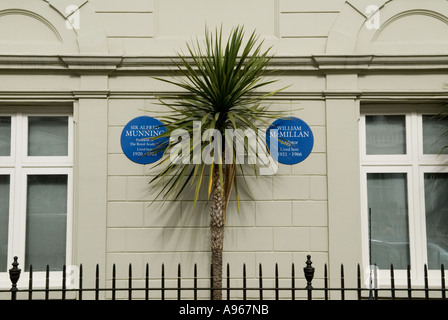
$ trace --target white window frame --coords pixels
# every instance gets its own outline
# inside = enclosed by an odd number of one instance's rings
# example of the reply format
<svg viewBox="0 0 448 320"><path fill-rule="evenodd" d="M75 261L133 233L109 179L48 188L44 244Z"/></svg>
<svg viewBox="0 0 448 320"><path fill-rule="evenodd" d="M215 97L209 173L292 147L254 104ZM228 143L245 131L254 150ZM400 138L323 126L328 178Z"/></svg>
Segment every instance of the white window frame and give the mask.
<svg viewBox="0 0 448 320"><path fill-rule="evenodd" d="M418 191L420 192L419 197L421 200L419 203L419 208L420 212L425 212L425 205L424 180L423 178L425 173L448 173L448 167L436 166L429 165L425 164L425 165L420 166L418 175L422 178L421 179L419 187L420 187ZM422 245L421 251L426 263L427 263L427 247L426 240L427 236L426 225L426 218L425 214L421 214L418 222L421 228L420 230L422 239L425 241ZM438 277L440 280L440 267L437 269L428 269L428 276L430 279L434 279ZM447 267L445 265L445 270ZM440 281L437 283L440 284Z"/></svg>
<svg viewBox="0 0 448 320"><path fill-rule="evenodd" d="M14 163L15 148L15 144L11 142L10 151L10 155L8 156L0 156L0 166L4 167L8 164L13 165ZM16 141L16 119L15 114L11 113L1 113L0 116L3 117L11 117L11 141Z"/></svg>
<svg viewBox="0 0 448 320"><path fill-rule="evenodd" d="M413 106L412 104L404 106L390 105L362 106L360 120L360 141L361 183L362 245L362 253L363 265L369 266L369 241L367 197L367 173L406 173L408 189L408 215L411 280L414 284L422 285L424 281L424 266L427 262L426 231L424 188L423 173L428 172L448 172L448 155L423 155L423 134L422 115L432 115L440 113L441 109L432 105L421 105ZM404 115L406 120L406 155L366 155L366 130L365 117L369 115ZM440 286L441 276L440 269L428 270L429 285ZM377 280L379 285L390 285L390 270L377 270ZM407 270L398 270L394 268L395 281L396 285L407 285ZM367 286L369 278L365 277L365 283Z"/></svg>
<svg viewBox="0 0 448 320"><path fill-rule="evenodd" d="M412 169L408 166L379 167L375 166L370 166L361 168L361 179L362 193L361 204L363 209L362 212L362 232L363 236L362 240L363 250L363 261L366 266L370 265L369 256L369 216L367 200L367 173L406 173L407 179L408 218L409 236L410 243L409 244L410 262L411 266L417 266L416 253L420 250L416 245L416 241L411 241L412 234L415 234L417 226L415 208L412 195L413 193L410 187L411 186L415 185L412 173ZM395 278L403 281L407 279L407 270L401 270L394 267ZM390 269L385 270L377 269L379 279L387 279L390 274ZM415 268L411 268L411 277L416 279L417 273Z"/></svg>
<svg viewBox="0 0 448 320"><path fill-rule="evenodd" d="M16 208L16 204L14 198L15 192L13 191L15 187L15 172L14 168L0 167L0 175L8 175L10 178L9 182L10 186L9 199L9 207L8 230L8 247L7 262L13 263L10 259L11 245L14 241L13 236L13 232L11 232L14 226L14 220L15 218L13 214L12 214ZM1 284L3 270L0 273L0 282ZM0 157L1 158L7 158L5 157Z"/></svg>
<svg viewBox="0 0 448 320"><path fill-rule="evenodd" d="M68 116L68 152L67 156L28 156L28 143L22 143L23 149L22 153L23 155L23 161L26 165L35 166L45 166L45 164L52 166L58 166L56 167L67 166L72 167L73 165L73 117L67 114L49 113L42 114L36 113L29 113L24 116L23 123L22 127L23 127L22 137L27 137L28 133L28 123L27 119L34 116L43 117L49 117Z"/></svg>
<svg viewBox="0 0 448 320"><path fill-rule="evenodd" d="M29 272L25 270L26 215L27 181L29 175L67 175L67 220L66 243L66 266L69 267L72 263L73 193L73 150L74 143L73 114L71 110L56 112L27 112L20 109L16 112L11 111L0 114L0 116L11 116L11 154L7 157L0 157L0 174L10 174L10 204L8 242L8 269L10 268L14 255L19 257L19 267L23 270L17 286L28 287ZM62 116L68 118L68 156L50 156L44 157L28 156L28 120L29 116ZM33 271L33 286L38 287L45 286L46 271ZM60 286L62 279L62 271L50 271L50 286ZM0 288L10 288L11 284L8 272L0 270Z"/></svg>
<svg viewBox="0 0 448 320"><path fill-rule="evenodd" d="M390 112L386 113L382 112L372 111L371 112L362 114L360 124L360 140L365 142L360 144L361 160L363 164L367 165L369 164L376 165L380 163L391 163L391 162L399 164L405 163L409 163L412 161L411 158L412 151L414 147L412 144L412 139L406 134L406 149L407 153L403 155L399 154L381 155L367 155L366 146L366 131L365 116L376 115L398 115L405 116L405 126L406 132L409 132L411 125L411 121L410 116L403 112Z"/></svg>

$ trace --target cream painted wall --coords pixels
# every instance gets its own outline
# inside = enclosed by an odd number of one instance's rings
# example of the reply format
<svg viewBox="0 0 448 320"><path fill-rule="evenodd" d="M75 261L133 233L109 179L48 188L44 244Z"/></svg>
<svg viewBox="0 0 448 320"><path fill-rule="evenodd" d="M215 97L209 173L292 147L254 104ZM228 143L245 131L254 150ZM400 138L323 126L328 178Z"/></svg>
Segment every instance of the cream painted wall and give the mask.
<svg viewBox="0 0 448 320"><path fill-rule="evenodd" d="M281 108L302 108L294 114L307 122L315 134L316 140L313 154L299 166L281 166L277 175L257 178L250 173L247 179L256 201L252 201L243 191L240 213L233 202L229 206L224 259L231 264L233 275L242 276L242 265L246 264L249 277L257 276L259 262L264 264L267 277L278 261L282 274L289 274L292 262L299 266L306 260L306 253L314 251L313 259L318 263L327 260L328 245L327 228L327 205L325 123L325 103L320 99L302 100L284 98L272 102L273 106ZM158 117L152 110L156 104L153 99L120 99L109 99L108 200L107 232L108 236L108 264L117 263L125 273L125 267L130 261L137 266L136 274L143 276L144 264L152 262L154 276L160 275L160 264L165 263L167 274L176 275L178 262L182 264L184 274L192 276L191 264L198 263L198 275L206 279L208 275L209 250L208 209L206 201L200 201L198 212L191 213L193 194L188 194L180 201L167 205L159 211L160 201L150 205L153 195L148 192L148 182L154 170L131 162L123 155L119 142L119 137L125 124L134 117L145 114ZM207 199L204 191L200 199Z"/></svg>
<svg viewBox="0 0 448 320"><path fill-rule="evenodd" d="M248 176L256 201L243 196L241 213L237 213L232 202L226 233L224 260L231 264L231 275L240 277L245 262L250 284L257 285L258 264L262 263L267 287L273 276L275 263L279 264L280 276L289 276L292 262L297 267L298 286L304 285L301 269L310 253L316 268L316 287L322 284L323 264L328 263L332 285L339 286L339 267L343 262L348 274L354 274L357 263L362 263L361 232L358 122L361 104L365 101L441 101L447 99L446 80L448 33L448 2L443 0L413 1L322 0L316 1L272 0L223 1L197 0L76 0L3 0L0 4L0 24L14 24L8 33L0 30L0 109L25 104L41 108L46 105L73 104L74 110L76 145L75 156L75 207L73 263L101 264L101 272L110 276L113 262L117 264L119 278L125 282L130 262L133 266L133 276L142 280L147 262L151 263L151 276L160 277L160 264L165 263L167 276L175 281L178 263L182 263L184 276L193 277L192 264L197 263L201 281L208 282L208 212L204 194L200 206L204 211L190 214L191 196L159 209L160 201L149 207L153 195L147 191L147 183L154 171L130 161L123 155L119 140L122 129L129 120L144 114L156 116L157 107L153 94L174 90L149 76L169 73L166 56L185 48L185 42L197 36L202 37L205 23L212 28L222 23L226 31L235 24L245 24L250 31L254 27L277 54L272 64L283 71L278 86L291 85L271 102L273 108L287 109L310 125L316 138L312 155L301 164L281 167L276 175L257 179ZM366 29L366 7L375 3L380 9L381 24L378 30ZM66 29L64 18L71 18L65 10L71 3L80 7L80 29ZM357 279L346 277L346 286L355 285ZM27 28L35 25L32 42Z"/></svg>

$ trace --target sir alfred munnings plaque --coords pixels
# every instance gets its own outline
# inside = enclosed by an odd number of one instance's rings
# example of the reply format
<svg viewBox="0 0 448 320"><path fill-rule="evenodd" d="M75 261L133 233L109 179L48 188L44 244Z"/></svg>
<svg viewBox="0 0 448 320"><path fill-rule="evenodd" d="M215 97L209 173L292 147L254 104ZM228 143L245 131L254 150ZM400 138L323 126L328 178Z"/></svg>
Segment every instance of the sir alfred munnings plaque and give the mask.
<svg viewBox="0 0 448 320"><path fill-rule="evenodd" d="M158 120L154 118L146 116L141 116L129 121L122 131L121 138L121 146L124 153L128 158L134 162L141 164L149 164L158 161L163 155L165 149L168 144L169 138L165 137L154 139L156 137L166 132L167 131L164 125Z"/></svg>

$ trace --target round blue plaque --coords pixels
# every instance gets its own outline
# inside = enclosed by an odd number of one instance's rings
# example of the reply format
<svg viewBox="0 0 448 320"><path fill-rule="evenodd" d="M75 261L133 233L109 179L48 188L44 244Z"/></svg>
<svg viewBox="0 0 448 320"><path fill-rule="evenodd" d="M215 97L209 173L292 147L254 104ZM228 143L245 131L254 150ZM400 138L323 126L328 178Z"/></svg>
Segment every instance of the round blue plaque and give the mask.
<svg viewBox="0 0 448 320"><path fill-rule="evenodd" d="M266 132L266 138L268 147L272 155L278 155L277 162L288 165L293 165L304 161L312 151L314 143L314 136L309 126L301 119L294 117L289 117L285 119L279 119L273 122ZM271 150L276 143L278 145L277 150Z"/></svg>
<svg viewBox="0 0 448 320"><path fill-rule="evenodd" d="M124 153L128 158L134 162L141 164L148 164L153 163L161 159L169 141L169 137L165 137L154 139L156 137L167 131L167 130L163 123L156 119L148 116L141 116L129 121L122 131L121 138L121 146Z"/></svg>

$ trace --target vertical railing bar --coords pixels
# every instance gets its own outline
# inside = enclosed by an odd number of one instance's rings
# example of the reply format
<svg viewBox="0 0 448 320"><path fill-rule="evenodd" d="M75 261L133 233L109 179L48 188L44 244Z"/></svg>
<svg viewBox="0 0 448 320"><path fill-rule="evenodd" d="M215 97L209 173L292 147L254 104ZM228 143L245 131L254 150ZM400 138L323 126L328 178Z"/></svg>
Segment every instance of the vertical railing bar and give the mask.
<svg viewBox="0 0 448 320"><path fill-rule="evenodd" d="M377 272L378 268L377 269L377 265L375 262L374 267L374 288L375 296L375 300L378 300L378 276Z"/></svg>
<svg viewBox="0 0 448 320"><path fill-rule="evenodd" d="M62 300L65 300L66 298L66 266L64 263L63 267L62 278Z"/></svg>
<svg viewBox="0 0 448 320"><path fill-rule="evenodd" d="M129 263L128 284L128 300L132 300L132 265L133 264Z"/></svg>
<svg viewBox="0 0 448 320"><path fill-rule="evenodd" d="M197 265L195 262L194 267L194 300L197 300L197 289L198 291L197 284Z"/></svg>
<svg viewBox="0 0 448 320"><path fill-rule="evenodd" d="M177 299L180 300L181 298L181 265L179 262L178 267L178 275L177 288L178 286L177 295Z"/></svg>
<svg viewBox="0 0 448 320"><path fill-rule="evenodd" d="M292 263L291 276L291 296L292 300L295 300L295 268L294 263Z"/></svg>
<svg viewBox="0 0 448 320"><path fill-rule="evenodd" d="M428 300L429 298L428 281L428 272L427 265L425 262L424 267L424 278L425 294L425 299Z"/></svg>
<svg viewBox="0 0 448 320"><path fill-rule="evenodd" d="M163 263L161 268L161 300L165 300L165 270L164 263Z"/></svg>
<svg viewBox="0 0 448 320"><path fill-rule="evenodd" d="M115 300L116 298L116 267L115 262L112 267L112 300Z"/></svg>
<svg viewBox="0 0 448 320"><path fill-rule="evenodd" d="M374 284L373 283L374 279L373 278L373 274L372 265L373 264L369 263L369 295L368 300L374 300L373 291Z"/></svg>
<svg viewBox="0 0 448 320"><path fill-rule="evenodd" d="M210 300L213 300L213 295L214 297L213 291L214 293L213 288L214 283L213 280L213 265L211 262L210 267Z"/></svg>
<svg viewBox="0 0 448 320"><path fill-rule="evenodd" d="M345 292L344 275L344 268L342 263L341 266L341 300L345 300Z"/></svg>
<svg viewBox="0 0 448 320"><path fill-rule="evenodd" d="M227 300L230 300L230 266L228 262L227 265L226 271L227 275Z"/></svg>
<svg viewBox="0 0 448 320"><path fill-rule="evenodd" d="M262 265L260 262L259 267L259 299L262 300L263 300L263 287L262 270Z"/></svg>
<svg viewBox="0 0 448 320"><path fill-rule="evenodd" d="M357 292L358 300L361 300L361 276L360 265L358 262L357 267Z"/></svg>
<svg viewBox="0 0 448 320"><path fill-rule="evenodd" d="M247 296L246 287L246 265L244 262L243 267L243 300L246 300Z"/></svg>
<svg viewBox="0 0 448 320"><path fill-rule="evenodd" d="M99 300L99 264L96 264L95 281L95 300Z"/></svg>
<svg viewBox="0 0 448 320"><path fill-rule="evenodd" d="M391 285L391 296L392 300L395 300L395 283L394 268L392 263L390 269Z"/></svg>
<svg viewBox="0 0 448 320"><path fill-rule="evenodd" d="M445 273L444 264L441 264L441 283L442 295L442 299L446 299L445 282Z"/></svg>
<svg viewBox="0 0 448 320"><path fill-rule="evenodd" d="M145 300L149 300L149 263L146 263L145 276Z"/></svg>
<svg viewBox="0 0 448 320"><path fill-rule="evenodd" d="M49 266L47 263L46 269L46 273L45 288L45 300L49 300Z"/></svg>
<svg viewBox="0 0 448 320"><path fill-rule="evenodd" d="M29 289L28 295L28 299L31 300L32 300L33 288L33 270L32 265L30 265L29 270L29 280L28 291Z"/></svg>
<svg viewBox="0 0 448 320"><path fill-rule="evenodd" d="M408 292L408 299L411 299L412 295L411 288L411 276L410 265L408 265L407 268L407 276Z"/></svg>
<svg viewBox="0 0 448 320"><path fill-rule="evenodd" d="M78 289L79 295L79 300L82 300L83 298L83 290L82 292L83 284L83 266L81 262L79 272L79 282Z"/></svg>
<svg viewBox="0 0 448 320"><path fill-rule="evenodd" d="M275 266L275 300L279 300L279 280L278 267L278 263L276 263Z"/></svg>
<svg viewBox="0 0 448 320"><path fill-rule="evenodd" d="M329 296L328 298L328 276L327 265L325 262L324 269L324 292L325 290L324 294L325 300L328 300Z"/></svg>

